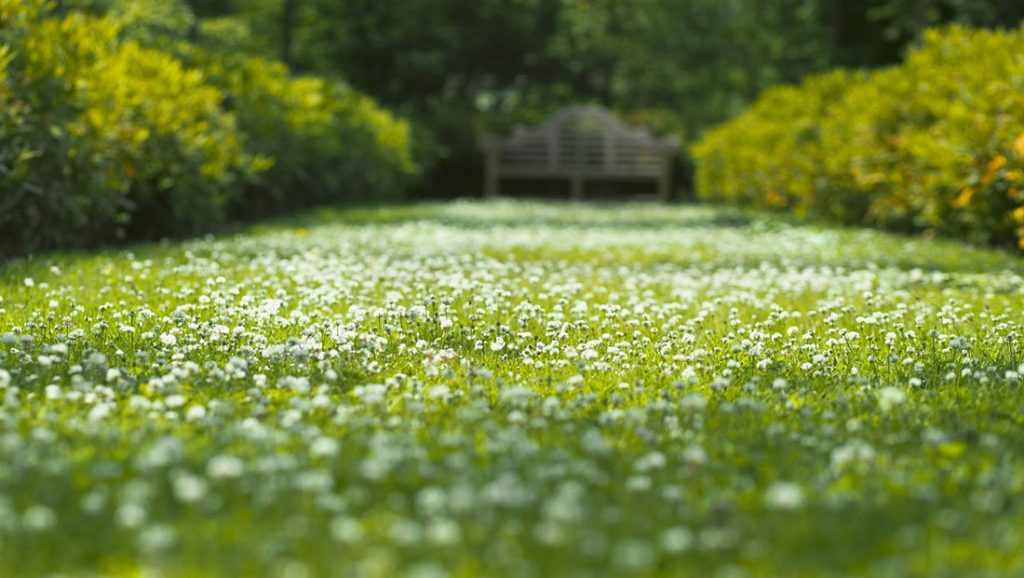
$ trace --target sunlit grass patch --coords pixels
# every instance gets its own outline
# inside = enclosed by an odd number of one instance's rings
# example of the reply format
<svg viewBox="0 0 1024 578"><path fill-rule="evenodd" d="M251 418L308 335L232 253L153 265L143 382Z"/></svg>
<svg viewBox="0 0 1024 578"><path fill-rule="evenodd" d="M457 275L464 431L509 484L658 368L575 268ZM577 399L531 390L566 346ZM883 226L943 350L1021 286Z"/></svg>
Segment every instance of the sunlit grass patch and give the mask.
<svg viewBox="0 0 1024 578"><path fill-rule="evenodd" d="M1014 576L1024 572L1024 455L1021 330L1024 297L1020 261L1009 254L870 232L806 227L700 207L557 205L503 202L442 204L334 212L217 238L9 263L0 277L0 574L12 576L633 576Z"/></svg>

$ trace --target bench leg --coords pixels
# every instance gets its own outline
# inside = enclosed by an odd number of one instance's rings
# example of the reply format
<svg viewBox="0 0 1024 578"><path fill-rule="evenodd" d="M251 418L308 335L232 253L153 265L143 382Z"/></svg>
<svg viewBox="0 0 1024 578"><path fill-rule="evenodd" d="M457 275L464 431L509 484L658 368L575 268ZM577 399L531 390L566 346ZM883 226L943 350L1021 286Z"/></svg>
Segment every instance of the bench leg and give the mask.
<svg viewBox="0 0 1024 578"><path fill-rule="evenodd" d="M666 158L663 162L662 174L658 181L658 191L657 191L659 202L666 203L670 201L671 193L672 171L673 166L671 158Z"/></svg>
<svg viewBox="0 0 1024 578"><path fill-rule="evenodd" d="M570 198L574 201L582 201L584 196L584 179L579 176L574 176L571 180Z"/></svg>
<svg viewBox="0 0 1024 578"><path fill-rule="evenodd" d="M663 177L658 180L658 189L657 194L659 202L665 203L670 200L670 179L667 177Z"/></svg>
<svg viewBox="0 0 1024 578"><path fill-rule="evenodd" d="M492 149L487 151L485 162L484 192L485 198L492 199L497 198L500 194L500 188L498 172L498 159L497 152Z"/></svg>
<svg viewBox="0 0 1024 578"><path fill-rule="evenodd" d="M495 174L488 172L485 178L485 197L489 199L493 199L500 196L500 189L499 180Z"/></svg>

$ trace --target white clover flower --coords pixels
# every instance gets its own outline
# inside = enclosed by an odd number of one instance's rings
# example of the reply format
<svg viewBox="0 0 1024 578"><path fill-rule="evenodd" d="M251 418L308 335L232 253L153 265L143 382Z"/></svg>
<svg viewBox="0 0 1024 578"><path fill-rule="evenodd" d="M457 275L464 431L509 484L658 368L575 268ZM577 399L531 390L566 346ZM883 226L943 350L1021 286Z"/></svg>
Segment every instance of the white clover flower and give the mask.
<svg viewBox="0 0 1024 578"><path fill-rule="evenodd" d="M876 455L874 448L870 445L861 441L853 441L836 448L831 452L830 459L831 466L834 470L841 471L852 465L860 463L867 463L873 461Z"/></svg>
<svg viewBox="0 0 1024 578"><path fill-rule="evenodd" d="M140 504L133 502L128 502L120 506L115 513L115 519L120 526L127 528L136 528L142 525L148 517L148 511Z"/></svg>
<svg viewBox="0 0 1024 578"><path fill-rule="evenodd" d="M185 474L177 477L173 483L173 489L175 497L180 501L184 503L194 503L200 501L206 496L208 487L206 482L202 478L189 474Z"/></svg>
<svg viewBox="0 0 1024 578"><path fill-rule="evenodd" d="M362 538L363 534L362 526L359 520L345 516L339 516L332 520L329 526L329 530L331 537L340 542L345 543L352 543L357 542Z"/></svg>
<svg viewBox="0 0 1024 578"><path fill-rule="evenodd" d="M57 524L57 516L55 512L48 507L41 505L33 505L26 509L23 515L23 523L26 529L33 532L43 532L51 529Z"/></svg>
<svg viewBox="0 0 1024 578"><path fill-rule="evenodd" d="M660 543L662 550L669 554L680 554L689 550L694 540L693 534L688 528L682 527L674 527L666 530L661 534Z"/></svg>
<svg viewBox="0 0 1024 578"><path fill-rule="evenodd" d="M109 417L111 413L111 409L109 405L105 403L99 403L92 408L88 414L87 419L92 422L102 421Z"/></svg>
<svg viewBox="0 0 1024 578"><path fill-rule="evenodd" d="M0 369L0 389L8 388L12 381L11 374L7 370Z"/></svg>
<svg viewBox="0 0 1024 578"><path fill-rule="evenodd" d="M500 351L505 348L506 344L502 336L498 336L495 340L490 343L490 349L493 351Z"/></svg>
<svg viewBox="0 0 1024 578"><path fill-rule="evenodd" d="M101 492L94 491L86 494L80 499L80 507L84 513L92 515L98 514L103 509L107 502L107 497Z"/></svg>
<svg viewBox="0 0 1024 578"><path fill-rule="evenodd" d="M340 450L340 443L335 439L327 437L318 437L310 446L310 454L314 457L320 457L324 458L328 457L332 457L338 454Z"/></svg>
<svg viewBox="0 0 1024 578"><path fill-rule="evenodd" d="M162 333L159 338L161 343L165 346L170 347L176 345L177 341L177 337L171 333Z"/></svg>
<svg viewBox="0 0 1024 578"><path fill-rule="evenodd" d="M772 484L766 491L764 497L765 504L768 508L776 510L795 510L801 508L805 502L804 493L801 487L795 483L780 481Z"/></svg>
<svg viewBox="0 0 1024 578"><path fill-rule="evenodd" d="M203 419L207 414L207 410L205 406L201 405L192 405L187 409L185 416L187 421L197 421Z"/></svg>
<svg viewBox="0 0 1024 578"><path fill-rule="evenodd" d="M685 463L693 467L700 467L707 463L708 459L707 454L703 448L699 446L691 446L685 450L683 454L683 459Z"/></svg>
<svg viewBox="0 0 1024 578"><path fill-rule="evenodd" d="M906 401L907 395L903 390L893 387L885 387L878 393L878 400L879 408L884 412L889 412Z"/></svg>
<svg viewBox="0 0 1024 578"><path fill-rule="evenodd" d="M459 544L462 539L462 531L460 525L454 520L444 518L434 520L427 526L426 533L427 541L438 546L451 546Z"/></svg>
<svg viewBox="0 0 1024 578"><path fill-rule="evenodd" d="M619 542L614 548L612 552L612 561L615 567L631 572L640 572L649 570L654 564L657 558L656 553L652 545L643 540L635 539L630 539Z"/></svg>
<svg viewBox="0 0 1024 578"><path fill-rule="evenodd" d="M235 479L241 477L244 471L244 464L241 459L234 456L226 455L216 455L207 462L206 471L208 477L215 480L222 480Z"/></svg>
<svg viewBox="0 0 1024 578"><path fill-rule="evenodd" d="M145 527L139 534L137 541L139 548L143 551L149 553L154 553L164 551L174 546L178 539L177 533L171 525L163 524Z"/></svg>

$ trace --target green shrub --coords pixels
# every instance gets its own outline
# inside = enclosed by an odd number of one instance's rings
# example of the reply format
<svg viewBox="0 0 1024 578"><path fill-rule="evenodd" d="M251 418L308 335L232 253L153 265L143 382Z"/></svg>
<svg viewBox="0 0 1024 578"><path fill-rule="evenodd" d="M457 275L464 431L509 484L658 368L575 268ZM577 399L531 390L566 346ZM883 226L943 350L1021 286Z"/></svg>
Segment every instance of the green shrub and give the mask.
<svg viewBox="0 0 1024 578"><path fill-rule="evenodd" d="M799 86L770 89L743 115L708 133L692 151L698 162L697 186L702 197L853 224L866 224L902 231L928 231L985 243L1016 244L1024 248L1024 103L1024 31L988 31L952 27L928 32L922 46L910 54L902 65L869 73L836 72L812 77Z"/></svg>
<svg viewBox="0 0 1024 578"><path fill-rule="evenodd" d="M89 246L121 240L192 234L211 230L231 218L270 214L321 203L399 195L413 168L408 125L341 83L310 77L293 79L280 63L224 53L209 53L175 40L186 23L173 2L149 1L168 10L147 12L142 19L136 12L110 9L104 17L74 9L58 17L43 0L0 0L0 232L0 257L35 250Z"/></svg>
<svg viewBox="0 0 1024 578"><path fill-rule="evenodd" d="M245 153L233 116L221 108L223 93L204 84L202 76L168 55L119 38L119 26L113 19L89 17L77 12L63 18L48 17L44 3L0 0L0 42L5 48L0 135L0 226L0 251L10 253L39 248L82 246L130 237L147 238L204 231L225 219L228 202L241 191L242 176L257 174L263 161Z"/></svg>
<svg viewBox="0 0 1024 578"><path fill-rule="evenodd" d="M273 165L250 185L248 193L240 200L239 213L247 215L260 215L317 204L394 197L400 194L407 179L414 169L410 148L409 125L380 108L371 100L341 83L314 77L291 77L283 64L260 58L206 51L184 44L180 49L186 60L204 71L209 82L225 92L228 106L236 115L250 151L274 160Z"/></svg>

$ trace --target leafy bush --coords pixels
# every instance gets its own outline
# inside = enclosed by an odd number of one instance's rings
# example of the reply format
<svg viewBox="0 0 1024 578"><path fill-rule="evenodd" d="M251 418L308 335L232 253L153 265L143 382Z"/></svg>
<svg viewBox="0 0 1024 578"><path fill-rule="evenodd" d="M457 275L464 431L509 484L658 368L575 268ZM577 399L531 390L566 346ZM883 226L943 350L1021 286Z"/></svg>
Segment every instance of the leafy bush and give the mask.
<svg viewBox="0 0 1024 578"><path fill-rule="evenodd" d="M951 27L927 32L922 46L909 54L903 65L868 73L837 72L810 77L802 85L775 88L765 92L746 113L706 135L693 151L698 163L697 186L702 197L853 224L868 224L901 231L926 231L961 237L974 242L1024 245L1024 57L1024 31L990 31Z"/></svg>
<svg viewBox="0 0 1024 578"><path fill-rule="evenodd" d="M66 247L113 241L127 236L147 237L200 232L223 220L228 202L240 192L241 176L257 174L263 161L245 153L233 116L221 109L222 92L203 83L202 75L169 56L120 39L116 21L74 13L61 19L47 17L43 2L24 3L19 0L4 0L0 8L0 41L5 48L0 144L0 230L6 231L0 243L5 253L40 247Z"/></svg>
<svg viewBox="0 0 1024 578"><path fill-rule="evenodd" d="M401 192L407 176L413 171L408 124L378 107L371 99L354 91L344 84L315 77L291 77L283 64L265 59L204 51L185 44L180 50L186 60L204 71L209 82L224 91L252 152L273 159L274 163L250 188L239 209L240 214L259 215L336 200L339 193L349 200L395 197Z"/></svg>
<svg viewBox="0 0 1024 578"><path fill-rule="evenodd" d="M343 84L318 78L292 78L281 63L226 54L207 54L190 45L177 43L174 30L186 22L170 9L140 24L139 18L111 9L105 17L74 9L59 18L43 0L0 0L0 232L0 256L53 248L89 246L129 238L152 238L208 231L232 217L246 217L339 200L398 194L412 168L408 126Z"/></svg>

